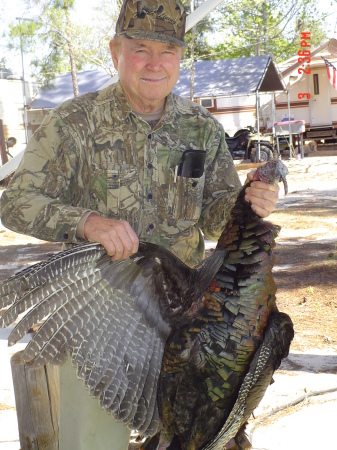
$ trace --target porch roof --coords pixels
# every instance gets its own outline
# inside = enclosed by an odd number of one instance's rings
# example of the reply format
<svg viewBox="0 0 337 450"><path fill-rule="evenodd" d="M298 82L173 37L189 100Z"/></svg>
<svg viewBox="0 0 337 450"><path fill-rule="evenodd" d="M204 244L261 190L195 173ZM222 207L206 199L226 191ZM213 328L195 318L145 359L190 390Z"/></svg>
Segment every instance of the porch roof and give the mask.
<svg viewBox="0 0 337 450"><path fill-rule="evenodd" d="M325 64L323 60L320 56L322 52L328 59L337 59L337 40L333 38L318 47L310 51L311 66L318 63L320 65L324 66ZM291 74L295 71L301 66L302 66L302 62L299 62L299 55L297 54L291 58L281 64L280 63L280 68L282 76L285 77ZM302 48L302 50L309 50L306 48Z"/></svg>

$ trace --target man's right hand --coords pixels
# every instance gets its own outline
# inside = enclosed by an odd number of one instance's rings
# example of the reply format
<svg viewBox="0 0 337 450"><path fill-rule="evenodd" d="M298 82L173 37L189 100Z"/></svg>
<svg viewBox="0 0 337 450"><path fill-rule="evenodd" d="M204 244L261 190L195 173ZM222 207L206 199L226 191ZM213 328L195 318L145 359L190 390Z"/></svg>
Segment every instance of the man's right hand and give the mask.
<svg viewBox="0 0 337 450"><path fill-rule="evenodd" d="M98 215L92 214L91 213L85 222L84 227L84 237L91 242L99 242L111 257L112 261L119 261L127 258L138 251L139 241L138 237L127 221L104 218Z"/></svg>

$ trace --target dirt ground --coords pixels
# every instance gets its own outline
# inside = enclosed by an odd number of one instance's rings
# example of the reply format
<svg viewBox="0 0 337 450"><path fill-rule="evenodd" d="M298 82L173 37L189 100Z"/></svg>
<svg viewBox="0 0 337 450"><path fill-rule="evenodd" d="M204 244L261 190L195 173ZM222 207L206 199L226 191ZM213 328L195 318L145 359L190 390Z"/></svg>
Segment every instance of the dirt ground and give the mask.
<svg viewBox="0 0 337 450"><path fill-rule="evenodd" d="M288 162L289 172L288 180L289 186L289 194L285 197L281 197L278 209L272 216L272 221L282 227L275 250L276 260L274 270L274 278L278 288L277 301L280 310L287 312L293 320L295 329L295 336L292 346L292 350L305 351L310 348L322 349L327 348L337 350L337 189L337 158L330 157L325 159L309 158L305 161Z"/></svg>
<svg viewBox="0 0 337 450"><path fill-rule="evenodd" d="M274 277L278 288L277 299L279 309L288 313L294 322L296 334L291 349L304 351L308 348L331 348L337 350L337 175L337 156L315 156L319 153L312 153L309 157L302 160L285 160L289 170L288 180L289 192L285 197L282 186L277 211L272 214L271 221L281 226L281 232L275 250L276 260L274 270ZM14 233L6 229L0 227L0 282L11 275L20 268L46 258L61 249L59 244L48 243ZM243 181L248 170L239 170L240 177ZM336 155L337 152L329 152Z"/></svg>
<svg viewBox="0 0 337 450"><path fill-rule="evenodd" d="M291 347L291 354L279 371L276 388L282 387L282 379L285 374L285 392L289 392L288 376L295 380L295 374L303 374L327 377L337 373L337 368L330 356L316 356L320 354L337 356L337 176L337 151L328 156L313 154L302 160L284 161L289 170L288 180L289 192L285 197L282 188L277 209L271 216L271 220L282 227L275 249L274 279L278 288L277 301L279 309L288 313L294 322L295 337ZM48 243L14 233L4 228L0 226L0 282L25 266L40 261L61 249L59 244ZM275 405L275 399L284 399L281 392L267 394L261 407L262 415ZM298 445L292 446L282 443L277 447L274 441L276 436L285 434L277 430L270 438L272 444L266 448L266 434L262 436L263 448L299 449ZM15 414L12 403L6 402L0 405L0 413ZM294 396L307 391L307 386L300 377L300 385L294 388ZM240 177L243 182L249 170L239 170ZM138 449L138 445L130 442L130 450ZM315 361L320 361L310 368L313 359L312 354L316 355ZM322 384L329 387L330 378ZM290 425L293 421L293 416L289 415ZM331 382L335 387L335 376ZM264 429L268 429L273 425L269 424ZM330 365L325 364L330 357ZM257 411L256 420L260 419ZM314 446L305 448L318 448Z"/></svg>

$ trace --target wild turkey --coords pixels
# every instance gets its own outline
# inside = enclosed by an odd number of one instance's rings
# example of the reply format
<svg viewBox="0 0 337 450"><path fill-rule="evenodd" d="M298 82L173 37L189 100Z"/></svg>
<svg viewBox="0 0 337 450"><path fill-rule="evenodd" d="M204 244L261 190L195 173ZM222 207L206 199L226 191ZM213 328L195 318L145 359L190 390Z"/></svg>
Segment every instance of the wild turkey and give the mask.
<svg viewBox="0 0 337 450"><path fill-rule="evenodd" d="M1 321L1 326L9 326L23 311L28 311L9 336L9 345L13 345L37 322L45 320L25 349L24 360L32 364L61 364L70 353L79 378L83 379L92 396L99 398L102 407L143 436L154 436L145 443L144 448L197 449L250 448L244 433L245 423L261 399L283 357L287 356L293 335L292 322L286 314L278 312L275 302L276 289L271 272L273 262L272 249L279 229L258 217L244 199L245 187L243 187L213 254L192 270L168 251L155 245L141 242L138 253L127 260L113 263L100 245L91 243L73 248L20 272L4 282L0 289L0 307L9 306ZM275 184L282 180L286 189L286 167L279 161L272 161L256 170L255 179Z"/></svg>

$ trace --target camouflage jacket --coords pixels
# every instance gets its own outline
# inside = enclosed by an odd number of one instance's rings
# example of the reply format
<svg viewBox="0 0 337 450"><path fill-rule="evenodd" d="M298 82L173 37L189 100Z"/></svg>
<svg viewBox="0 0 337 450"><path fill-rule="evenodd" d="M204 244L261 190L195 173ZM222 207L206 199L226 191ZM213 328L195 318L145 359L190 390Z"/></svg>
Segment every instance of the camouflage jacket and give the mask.
<svg viewBox="0 0 337 450"><path fill-rule="evenodd" d="M208 239L217 239L222 229L241 185L231 157L226 146L223 128L208 111L196 104L172 94L168 96L163 115L154 128L133 112L126 99L119 83L100 91L87 94L68 101L50 112L29 142L21 164L1 200L3 225L15 231L34 236L43 240L77 243L76 230L81 217L88 211L97 211L104 217L120 218L128 221L141 239L165 246L191 266L202 259L204 252L204 244L200 228ZM175 169L186 149L206 150L205 173L199 178L187 178L176 175Z"/></svg>

